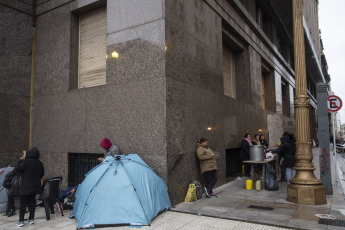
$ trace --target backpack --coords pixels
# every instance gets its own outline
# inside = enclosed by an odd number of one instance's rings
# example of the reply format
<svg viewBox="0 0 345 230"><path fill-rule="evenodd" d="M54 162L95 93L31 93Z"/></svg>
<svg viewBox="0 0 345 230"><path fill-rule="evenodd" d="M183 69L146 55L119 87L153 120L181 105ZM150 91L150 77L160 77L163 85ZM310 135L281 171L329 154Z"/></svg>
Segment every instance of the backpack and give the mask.
<svg viewBox="0 0 345 230"><path fill-rule="evenodd" d="M202 198L203 190L202 186L200 181L194 181L193 183L195 184L196 188L196 193L197 199L201 199Z"/></svg>
<svg viewBox="0 0 345 230"><path fill-rule="evenodd" d="M12 181L14 177L15 173L15 169L12 170L12 171L6 174L2 185L4 188L9 189L12 187Z"/></svg>

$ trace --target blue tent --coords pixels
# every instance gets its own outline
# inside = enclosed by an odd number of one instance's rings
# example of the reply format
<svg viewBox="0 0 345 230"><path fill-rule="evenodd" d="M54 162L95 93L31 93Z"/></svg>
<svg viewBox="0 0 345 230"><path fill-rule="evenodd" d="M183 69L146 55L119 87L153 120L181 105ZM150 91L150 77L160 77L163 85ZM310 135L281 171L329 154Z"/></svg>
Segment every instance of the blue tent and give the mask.
<svg viewBox="0 0 345 230"><path fill-rule="evenodd" d="M102 227L116 225L149 225L153 218L159 213L164 210L168 210L171 206L167 191L167 187L163 180L155 174L153 170L136 154L131 154L127 155L121 155L109 156L99 165L92 169L78 188L76 195L76 200L72 214L77 220L77 228L87 228Z"/></svg>

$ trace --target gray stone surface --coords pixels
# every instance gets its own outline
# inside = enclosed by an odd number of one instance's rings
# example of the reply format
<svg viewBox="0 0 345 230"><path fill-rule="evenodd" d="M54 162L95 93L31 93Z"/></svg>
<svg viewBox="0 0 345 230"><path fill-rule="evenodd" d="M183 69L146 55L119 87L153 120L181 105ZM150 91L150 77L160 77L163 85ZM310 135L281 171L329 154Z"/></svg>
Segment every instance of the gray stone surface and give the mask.
<svg viewBox="0 0 345 230"><path fill-rule="evenodd" d="M32 13L32 2L27 0L21 0L23 1L17 0L0 0L0 3L4 5L2 6L7 6L15 9L22 12L23 13L28 15L29 17Z"/></svg>
<svg viewBox="0 0 345 230"><path fill-rule="evenodd" d="M320 83L316 85L317 100L317 104L318 108L317 113L318 131L319 143L318 143L321 150L320 155L320 160L319 164L320 164L321 171L320 175L321 175L320 179L325 187L326 194L333 195L332 182L332 176L330 166L330 147L329 142L330 138L329 127L329 114L327 106L328 106L327 95L328 97L328 87L326 83Z"/></svg>
<svg viewBox="0 0 345 230"><path fill-rule="evenodd" d="M108 34L109 34L123 30L126 30L133 27L140 26L147 23L159 20L164 18L164 8L165 0L143 0L139 1L133 0L119 0L115 1L107 1L107 20L113 22L108 24L107 29Z"/></svg>
<svg viewBox="0 0 345 230"><path fill-rule="evenodd" d="M32 31L31 22L31 16L15 9L26 10L22 8L23 4L19 1L1 1L0 8L0 29L1 33L0 38L0 105L0 151L1 163L3 166L10 165L14 165L17 159L17 153L28 147L29 123L30 80L31 62L31 35ZM14 7L16 9L10 8L6 6Z"/></svg>
<svg viewBox="0 0 345 230"><path fill-rule="evenodd" d="M161 49L164 53L165 45L165 19L161 19L151 22L149 22L140 26L130 28L126 30L122 30L118 32L108 32L107 41L107 45L109 46L120 43L128 42L139 39L151 44L151 45Z"/></svg>

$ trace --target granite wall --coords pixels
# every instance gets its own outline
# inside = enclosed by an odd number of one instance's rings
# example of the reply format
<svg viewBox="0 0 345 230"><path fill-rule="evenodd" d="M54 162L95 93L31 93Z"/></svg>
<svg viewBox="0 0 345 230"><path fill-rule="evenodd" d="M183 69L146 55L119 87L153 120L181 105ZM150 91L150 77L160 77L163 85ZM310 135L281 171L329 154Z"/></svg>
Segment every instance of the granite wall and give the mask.
<svg viewBox="0 0 345 230"><path fill-rule="evenodd" d="M196 179L202 179L200 173L199 162L195 154L196 141L203 136L209 139L210 148L219 153L218 164L219 179L217 186L226 182L226 157L225 150L239 147L244 134L248 132L252 134L263 133L268 139L272 133L281 135L280 131L275 133L276 130L285 130L284 124L294 119L282 116L271 118L278 113L276 106L282 103L280 96L276 101L276 90L281 91L281 84L277 90L274 72L276 72L288 82L294 85L293 72L287 63L255 22L250 14L237 2L238 6L244 11L245 18L237 12L228 1L219 1L203 0L187 1L180 0L176 1L166 1L166 82L166 111L168 178L168 186L173 203L178 203L183 201L189 183ZM223 68L222 64L223 44L228 45L224 33L235 39L240 45L242 50L236 54L236 98L224 96L223 89ZM261 67L263 61L273 68L270 81L271 86L267 93L274 98L272 112L264 109L264 100L262 96L262 82Z"/></svg>
<svg viewBox="0 0 345 230"><path fill-rule="evenodd" d="M0 168L9 165L14 165L21 154L21 151L28 148L29 142L29 122L30 100L30 85L32 28L31 23L31 6L17 1L1 1L0 8L0 75L0 158Z"/></svg>
<svg viewBox="0 0 345 230"><path fill-rule="evenodd" d="M171 200L175 204L183 201L189 183L195 179L201 179L198 159L195 154L196 141L203 136L209 139L210 147L219 154L218 163L219 181L217 186L226 182L226 149L238 148L245 132L253 134L261 132L270 138L274 134L287 129L293 118L281 116L281 77L293 87L294 83L292 70L249 13L239 2L204 0L183 1L145 0L109 0L41 1L37 0L37 37L36 42L34 127L33 145L38 147L42 154L41 158L46 168L46 177L64 176L63 186L67 186L68 170L68 153L102 153L99 143L103 137L107 137L121 149L122 153L138 153L167 183ZM105 5L107 9L107 54L117 51L119 58L107 58L106 85L77 89L78 41L78 15ZM237 41L240 48L236 55L236 98L224 96L223 81L223 45L228 45L228 36ZM261 67L263 62L272 68L270 93L274 98L272 111L264 109L264 100L262 94L262 71ZM28 123L28 118L19 120ZM7 121L0 125L7 125Z"/></svg>
<svg viewBox="0 0 345 230"><path fill-rule="evenodd" d="M34 146L38 147L42 153L42 159L46 166L46 177L61 175L68 179L68 153L104 153L98 144L102 138L107 137L116 145L120 147L122 153L138 153L162 178L167 179L166 171L165 94L164 89L165 85L164 14L164 1L148 0L138 2L125 0L127 1L63 1L57 7L55 1L42 2L38 7L37 26L37 46L35 88ZM77 77L76 69L78 53L78 14L86 12L95 8L107 6L107 54L115 51L119 53L119 59L107 58L106 85L87 88L77 89L75 82ZM68 183L65 179L64 186Z"/></svg>

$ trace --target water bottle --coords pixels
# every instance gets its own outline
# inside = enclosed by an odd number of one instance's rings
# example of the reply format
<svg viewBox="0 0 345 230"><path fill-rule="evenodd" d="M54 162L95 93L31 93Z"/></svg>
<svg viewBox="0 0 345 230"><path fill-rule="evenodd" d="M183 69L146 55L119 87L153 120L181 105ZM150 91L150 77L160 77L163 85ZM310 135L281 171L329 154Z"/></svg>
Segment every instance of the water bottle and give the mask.
<svg viewBox="0 0 345 230"><path fill-rule="evenodd" d="M246 182L246 190L252 190L253 188L252 180L251 179L247 179Z"/></svg>
<svg viewBox="0 0 345 230"><path fill-rule="evenodd" d="M261 181L259 180L257 180L255 186L256 190L259 191L261 190Z"/></svg>

